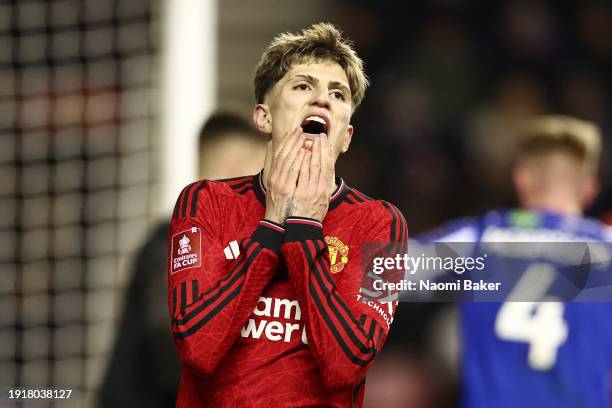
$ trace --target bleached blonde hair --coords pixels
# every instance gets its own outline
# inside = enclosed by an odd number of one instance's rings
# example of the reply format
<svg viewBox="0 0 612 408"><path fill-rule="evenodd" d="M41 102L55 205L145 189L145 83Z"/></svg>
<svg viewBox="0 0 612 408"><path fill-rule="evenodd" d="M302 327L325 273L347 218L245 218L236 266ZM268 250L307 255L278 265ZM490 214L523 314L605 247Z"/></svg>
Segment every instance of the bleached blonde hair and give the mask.
<svg viewBox="0 0 612 408"><path fill-rule="evenodd" d="M358 107L362 100L369 82L364 70L364 63L352 47L352 42L343 36L341 32L333 25L329 23L318 23L302 30L300 34L283 33L274 38L262 55L255 71L254 86L256 103L264 103L265 98L268 93L293 65L315 62L335 62L345 71L349 84L353 111Z"/></svg>
<svg viewBox="0 0 612 408"><path fill-rule="evenodd" d="M567 116L557 115L549 115L535 118L527 122L520 131L519 152L519 158L527 156L541 156L556 152L562 152L579 161L587 173L593 175L597 174L602 148L602 141L599 127L593 123Z"/></svg>

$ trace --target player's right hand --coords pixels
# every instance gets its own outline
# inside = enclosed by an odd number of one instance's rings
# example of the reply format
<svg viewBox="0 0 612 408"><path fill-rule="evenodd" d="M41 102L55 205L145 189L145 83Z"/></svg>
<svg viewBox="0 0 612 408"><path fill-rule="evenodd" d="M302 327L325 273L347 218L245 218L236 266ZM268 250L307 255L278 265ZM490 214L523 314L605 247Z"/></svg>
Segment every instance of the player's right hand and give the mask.
<svg viewBox="0 0 612 408"><path fill-rule="evenodd" d="M293 196L296 189L299 171L306 152L304 148L305 138L302 127L298 127L283 139L277 150L273 155L267 182L266 205L265 219L275 222L282 225L289 214L290 215L294 209L293 201Z"/></svg>

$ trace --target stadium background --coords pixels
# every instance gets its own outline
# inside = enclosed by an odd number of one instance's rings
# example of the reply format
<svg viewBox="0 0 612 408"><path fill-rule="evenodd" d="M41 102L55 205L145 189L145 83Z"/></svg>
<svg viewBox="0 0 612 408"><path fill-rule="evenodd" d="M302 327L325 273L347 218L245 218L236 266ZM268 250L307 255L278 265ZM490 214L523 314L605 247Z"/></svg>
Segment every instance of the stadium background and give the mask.
<svg viewBox="0 0 612 408"><path fill-rule="evenodd" d="M589 213L599 216L612 207L611 129L612 5L605 1L511 1L495 3L461 0L397 3L362 1L258 1L64 0L13 0L0 3L0 386L70 386L76 390L75 399L47 406L92 407L112 348L131 258L152 225L164 214L179 188L195 175L189 154L198 126L214 108L230 109L248 116L252 105L252 71L260 53L275 34L320 21L336 22L356 43L357 50L365 60L372 85L354 119L356 133L349 154L339 160L337 173L364 193L396 203L405 215L412 234L431 228L452 217L477 213L488 208L514 204L508 173L513 127L523 118L540 113L563 113L594 121L603 127L605 139L601 195ZM407 307L389 351L398 358L385 360L388 373L408 367L407 383L397 382L388 386L403 389L412 407L453 404L452 389L431 379L448 374L424 375L437 368L420 350L429 348L421 330L433 310L415 305ZM178 47L168 37L170 7L189 7L204 38L184 38ZM181 98L171 66L177 63L203 69L192 90L196 103ZM177 51L192 54L190 62L176 60ZM172 124L182 121L192 127L173 132Z"/></svg>

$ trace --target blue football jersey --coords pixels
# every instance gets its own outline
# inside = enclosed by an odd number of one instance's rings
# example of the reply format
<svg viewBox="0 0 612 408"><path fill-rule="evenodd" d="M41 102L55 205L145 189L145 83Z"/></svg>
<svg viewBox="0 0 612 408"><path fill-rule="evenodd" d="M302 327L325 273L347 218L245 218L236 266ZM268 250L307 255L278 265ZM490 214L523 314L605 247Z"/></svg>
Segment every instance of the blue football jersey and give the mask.
<svg viewBox="0 0 612 408"><path fill-rule="evenodd" d="M459 307L462 342L461 369L463 385L462 405L468 407L610 407L610 379L612 364L612 303L605 302L462 302ZM430 241L475 242L474 252L490 238L501 241L600 242L610 242L610 229L596 220L583 217L570 217L538 211L506 210L490 212L481 217L456 221L430 234L421 235L417 240ZM527 268L533 265L555 268L560 267L552 258L543 263L526 250L525 256L513 254L514 267ZM487 268L496 268L495 254L488 253ZM612 273L610 266L604 266L605 273Z"/></svg>

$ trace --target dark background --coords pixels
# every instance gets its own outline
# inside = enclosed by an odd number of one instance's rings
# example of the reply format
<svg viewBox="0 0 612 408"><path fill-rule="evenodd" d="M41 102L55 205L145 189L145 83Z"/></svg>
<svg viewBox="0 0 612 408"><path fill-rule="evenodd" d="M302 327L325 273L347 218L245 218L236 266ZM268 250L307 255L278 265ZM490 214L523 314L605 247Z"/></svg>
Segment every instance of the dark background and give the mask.
<svg viewBox="0 0 612 408"><path fill-rule="evenodd" d="M73 401L48 406L93 406L115 342L137 250L159 220L157 214L160 160L159 99L160 27L164 17L161 0L16 0L0 2L0 267L0 386L60 385L73 387L79 394ZM448 220L515 203L509 174L517 124L535 114L566 114L597 123L604 133L604 152L601 164L602 193L588 213L597 217L612 209L611 123L612 69L612 3L608 1L511 1L495 2L456 0L413 2L349 0L300 2L265 0L254 1L218 0L218 106L248 116L252 107L252 72L258 57L274 35L321 21L336 23L354 41L373 83L353 120L356 130L349 153L339 159L337 173L365 194L395 203L406 216L410 235L431 229ZM392 395L399 395L399 406L447 406L455 403L453 368L440 362L442 353L457 348L451 315L437 312L436 305L402 305L388 345L372 369L368 382L369 407L385 397L385 406L392 406ZM164 301L153 291L142 296L160 300L148 310L148 319L165 328ZM158 282L164 282L164 271L151 270Z"/></svg>

